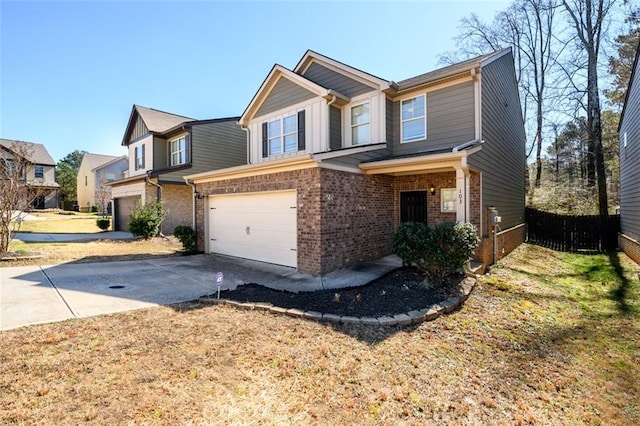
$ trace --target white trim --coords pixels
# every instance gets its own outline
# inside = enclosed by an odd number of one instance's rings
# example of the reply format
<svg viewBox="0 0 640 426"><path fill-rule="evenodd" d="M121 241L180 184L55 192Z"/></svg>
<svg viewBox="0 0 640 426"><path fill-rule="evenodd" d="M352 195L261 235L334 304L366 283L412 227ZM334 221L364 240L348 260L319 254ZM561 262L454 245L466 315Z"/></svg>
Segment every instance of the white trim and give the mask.
<svg viewBox="0 0 640 426"><path fill-rule="evenodd" d="M455 213L455 202L456 188L454 187L452 188L440 188L440 198L441 212L444 213ZM444 195L445 191L447 192L451 192L452 196L452 200L446 200L449 202L453 202L454 206L453 210L445 209L445 200Z"/></svg>
<svg viewBox="0 0 640 426"><path fill-rule="evenodd" d="M482 77L481 74L476 76L474 80L474 96L475 124L475 138L480 141L482 137L482 105L481 101L482 97L481 88L481 81Z"/></svg>
<svg viewBox="0 0 640 426"><path fill-rule="evenodd" d="M406 98L399 101L400 109L399 113L400 121L400 144L415 142L420 141L427 140L427 97L425 92L416 96ZM421 96L423 99L424 115L419 117L415 117L407 120L403 120L402 114L403 110L403 102L412 100L420 98ZM424 137L410 139L405 141L404 136L403 124L406 122L419 120L421 117L424 121Z"/></svg>
<svg viewBox="0 0 640 426"><path fill-rule="evenodd" d="M184 134L175 138L174 138L169 141L169 166L177 166L187 164L188 160L187 158L188 152L187 134ZM179 162L175 164L173 162L173 156L175 152L179 156L180 152L184 153L184 162ZM184 149L180 150L179 147L179 141L184 139ZM173 143L178 141L178 150L174 152L173 149Z"/></svg>
<svg viewBox="0 0 640 426"><path fill-rule="evenodd" d="M415 97L421 93L427 93L457 85L472 81L473 79L469 72L465 71L465 75L455 79L441 83L437 83L433 82L429 83L425 83L414 88L408 89L403 90L400 94L393 97L390 99L394 102L401 101L399 100ZM425 84L431 84L431 86L424 87Z"/></svg>
<svg viewBox="0 0 640 426"><path fill-rule="evenodd" d="M271 158L288 154L298 151L298 111L288 114L278 115L261 123L267 122L267 144L268 158ZM286 136L291 136L296 135L296 141L295 150L287 151L284 140ZM293 117L295 120L295 131L293 132L285 133L284 124L284 120ZM270 132L270 124L276 121L280 123L280 134L276 137L271 137ZM279 138L280 144L280 152L278 153L271 154L271 141Z"/></svg>
<svg viewBox="0 0 640 426"><path fill-rule="evenodd" d="M349 108L349 142L350 146L358 146L367 145L372 142L372 110L370 98L361 102L357 103L352 103ZM354 124L353 122L353 118L354 109L356 108L365 106L365 104L367 109L368 121L366 122ZM362 127L363 126L368 126L368 137L366 141L357 143L354 142L353 133L354 128Z"/></svg>

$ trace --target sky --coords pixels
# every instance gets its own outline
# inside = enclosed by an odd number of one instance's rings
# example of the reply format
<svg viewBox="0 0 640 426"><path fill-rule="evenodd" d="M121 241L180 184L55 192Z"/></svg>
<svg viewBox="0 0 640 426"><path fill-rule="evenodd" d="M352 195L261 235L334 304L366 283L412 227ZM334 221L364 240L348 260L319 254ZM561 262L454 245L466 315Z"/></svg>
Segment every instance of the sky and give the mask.
<svg viewBox="0 0 640 426"><path fill-rule="evenodd" d="M121 143L133 105L137 104L201 120L241 115L275 63L292 70L304 54L309 49L385 79L397 81L440 68L440 55L456 50L455 39L461 19L473 13L490 22L497 11L506 9L509 1L450 1L434 0L412 1L330 1L318 2L296 1L144 1L0 1L0 138L43 143L56 162L75 150L108 155L128 154Z"/></svg>

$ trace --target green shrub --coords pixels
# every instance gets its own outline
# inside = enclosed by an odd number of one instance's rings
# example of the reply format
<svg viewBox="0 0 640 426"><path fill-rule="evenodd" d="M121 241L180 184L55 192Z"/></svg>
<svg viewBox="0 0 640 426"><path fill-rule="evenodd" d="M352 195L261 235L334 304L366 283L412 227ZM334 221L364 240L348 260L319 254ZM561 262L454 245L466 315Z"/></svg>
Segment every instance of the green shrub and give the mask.
<svg viewBox="0 0 640 426"><path fill-rule="evenodd" d="M90 212L98 212L98 206L94 205L92 207L91 205Z"/></svg>
<svg viewBox="0 0 640 426"><path fill-rule="evenodd" d="M440 283L470 260L479 241L475 227L468 223L442 223L433 228L428 228L424 224L408 222L400 225L394 236L393 243L393 250L405 263L416 266L425 276L428 280Z"/></svg>
<svg viewBox="0 0 640 426"><path fill-rule="evenodd" d="M167 213L162 207L162 202L155 202L157 203L136 204L131 216L129 227L130 232L132 232L134 236L140 236L146 239L156 236L159 232L160 226Z"/></svg>
<svg viewBox="0 0 640 426"><path fill-rule="evenodd" d="M190 226L186 225L178 225L174 230L173 235L181 242L186 253L194 253L196 250L196 234L194 230Z"/></svg>
<svg viewBox="0 0 640 426"><path fill-rule="evenodd" d="M105 231L109 228L110 224L110 219L106 218L99 218L96 220L96 224L101 230Z"/></svg>

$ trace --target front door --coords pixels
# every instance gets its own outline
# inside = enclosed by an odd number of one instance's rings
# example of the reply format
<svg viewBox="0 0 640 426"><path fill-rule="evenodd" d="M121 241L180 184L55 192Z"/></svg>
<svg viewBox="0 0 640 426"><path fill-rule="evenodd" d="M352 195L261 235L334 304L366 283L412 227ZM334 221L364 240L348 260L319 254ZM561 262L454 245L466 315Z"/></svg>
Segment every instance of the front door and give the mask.
<svg viewBox="0 0 640 426"><path fill-rule="evenodd" d="M400 192L400 218L402 223L407 222L418 222L427 223L427 191L408 191L404 192Z"/></svg>

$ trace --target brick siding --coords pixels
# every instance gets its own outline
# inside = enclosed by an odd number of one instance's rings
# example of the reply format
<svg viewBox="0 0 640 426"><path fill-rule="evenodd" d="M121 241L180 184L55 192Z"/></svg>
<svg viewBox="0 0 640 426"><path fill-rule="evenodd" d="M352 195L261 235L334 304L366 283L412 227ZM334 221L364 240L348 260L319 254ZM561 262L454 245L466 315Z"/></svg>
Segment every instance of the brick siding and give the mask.
<svg viewBox="0 0 640 426"><path fill-rule="evenodd" d="M167 216L165 217L161 226L161 232L166 235L172 235L176 226L181 225L185 225L192 226L193 214L193 206L192 187L185 185L177 185L164 183L162 186L162 194L163 206L168 212ZM147 184L147 191L151 190L154 195L149 194L147 199L156 200L155 187Z"/></svg>
<svg viewBox="0 0 640 426"><path fill-rule="evenodd" d="M640 242L637 241L623 234L619 234L619 246L622 251L630 258L637 263L640 264Z"/></svg>

